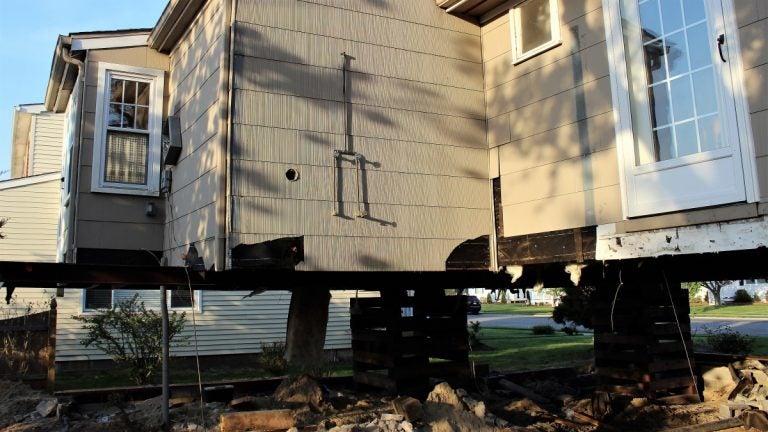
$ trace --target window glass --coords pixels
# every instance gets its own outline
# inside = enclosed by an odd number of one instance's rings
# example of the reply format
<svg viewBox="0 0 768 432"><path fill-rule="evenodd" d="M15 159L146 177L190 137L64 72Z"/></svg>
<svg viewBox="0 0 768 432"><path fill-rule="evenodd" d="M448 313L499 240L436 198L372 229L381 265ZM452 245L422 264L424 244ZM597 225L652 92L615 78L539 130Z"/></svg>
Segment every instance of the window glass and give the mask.
<svg viewBox="0 0 768 432"><path fill-rule="evenodd" d="M112 291L107 289L84 289L85 300L84 302L86 311L87 310L108 309L112 307Z"/></svg>
<svg viewBox="0 0 768 432"><path fill-rule="evenodd" d="M528 0L516 6L510 11L511 25L512 30L515 62L519 62L533 56L559 44L559 19L557 9L557 0Z"/></svg>
<svg viewBox="0 0 768 432"><path fill-rule="evenodd" d="M520 13L522 52L528 52L544 44L552 39L551 30L550 11L549 0L531 0L520 6Z"/></svg>
<svg viewBox="0 0 768 432"><path fill-rule="evenodd" d="M105 166L104 177L106 182L136 184L146 184L147 178L148 135L144 134L120 132L109 130L107 136L105 150Z"/></svg>
<svg viewBox="0 0 768 432"><path fill-rule="evenodd" d="M193 297L190 295L190 291L185 287L180 287L170 291L170 308L192 308L194 305Z"/></svg>

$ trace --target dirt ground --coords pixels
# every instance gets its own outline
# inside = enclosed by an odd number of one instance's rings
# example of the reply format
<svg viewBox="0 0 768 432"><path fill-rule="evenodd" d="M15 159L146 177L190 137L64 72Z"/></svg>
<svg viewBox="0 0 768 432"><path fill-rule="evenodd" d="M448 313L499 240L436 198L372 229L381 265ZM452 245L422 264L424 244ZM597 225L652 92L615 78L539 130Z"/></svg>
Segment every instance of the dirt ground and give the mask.
<svg viewBox="0 0 768 432"><path fill-rule="evenodd" d="M285 383L274 394L242 395L233 402L208 402L201 405L199 400L181 400L170 410L174 431L218 431L222 414L244 411L290 408L298 428L290 431L367 432L494 432L499 431L522 432L580 432L603 431L659 432L683 426L703 424L719 420L718 409L721 402L716 401L685 405L657 405L645 399L625 397L614 397L600 405L595 404L593 389L584 384L584 377L574 376L568 379L558 377L523 380L516 383L530 391L532 397L524 397L502 386L492 384L471 392L452 388L446 383L437 384L427 398L413 402L418 414L397 412L393 397L372 393L357 393L344 389L331 389L305 377ZM162 427L160 397L131 403L118 395L109 395L106 403L78 405L70 401L33 390L18 382L0 381L0 432L58 431L63 432L132 431L158 431ZM727 430L734 432L746 429L736 428Z"/></svg>

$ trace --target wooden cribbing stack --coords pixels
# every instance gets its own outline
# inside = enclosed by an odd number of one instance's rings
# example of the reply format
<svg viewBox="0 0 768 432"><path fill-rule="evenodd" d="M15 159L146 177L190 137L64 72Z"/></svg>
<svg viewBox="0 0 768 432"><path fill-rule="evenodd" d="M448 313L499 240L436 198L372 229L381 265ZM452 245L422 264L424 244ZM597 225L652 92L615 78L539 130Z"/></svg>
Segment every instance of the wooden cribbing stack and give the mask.
<svg viewBox="0 0 768 432"><path fill-rule="evenodd" d="M441 378L453 383L466 383L470 376L468 356L468 341L466 323L466 296L445 296L442 290L418 290L411 296L405 289L382 291L381 298L360 298L351 300L351 320L354 379L356 383L384 389L391 393L416 392L428 392L429 377Z"/></svg>
<svg viewBox="0 0 768 432"><path fill-rule="evenodd" d="M636 287L624 286L617 297L615 304L604 302L595 305L593 318L596 373L601 391L653 398L675 398L679 400L698 401L695 383L693 354L687 290L671 289L675 309L671 304L669 293L664 286L656 287Z"/></svg>

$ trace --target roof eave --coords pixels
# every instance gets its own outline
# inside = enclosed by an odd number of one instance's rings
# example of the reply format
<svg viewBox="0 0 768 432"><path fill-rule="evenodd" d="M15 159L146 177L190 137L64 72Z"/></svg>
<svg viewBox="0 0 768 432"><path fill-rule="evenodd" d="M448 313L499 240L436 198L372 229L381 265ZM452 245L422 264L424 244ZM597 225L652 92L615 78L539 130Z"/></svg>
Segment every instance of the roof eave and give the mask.
<svg viewBox="0 0 768 432"><path fill-rule="evenodd" d="M207 0L171 0L166 7L150 35L148 41L148 45L152 48L162 53L169 54L196 16Z"/></svg>

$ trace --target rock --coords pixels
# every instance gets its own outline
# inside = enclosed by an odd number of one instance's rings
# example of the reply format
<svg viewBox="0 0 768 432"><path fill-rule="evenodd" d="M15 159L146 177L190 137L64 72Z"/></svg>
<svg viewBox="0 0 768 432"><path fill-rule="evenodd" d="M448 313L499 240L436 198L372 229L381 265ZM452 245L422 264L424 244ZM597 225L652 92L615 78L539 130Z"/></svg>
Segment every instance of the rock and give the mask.
<svg viewBox="0 0 768 432"><path fill-rule="evenodd" d="M398 431L405 432L413 432L414 430L413 424L407 421L402 421L398 426Z"/></svg>
<svg viewBox="0 0 768 432"><path fill-rule="evenodd" d="M172 408L178 407L183 405L192 403L196 400L194 397L190 396L182 396L180 397L175 397L169 398L169 407Z"/></svg>
<svg viewBox="0 0 768 432"><path fill-rule="evenodd" d="M448 383L442 382L435 386L433 390L429 394L427 398L427 402L449 405L456 409L460 410L464 408L458 396Z"/></svg>
<svg viewBox="0 0 768 432"><path fill-rule="evenodd" d="M148 399L134 404L136 410L128 414L128 421L136 426L139 426L139 430L155 430L159 429L163 426L162 411L162 404L163 402L162 395L154 398Z"/></svg>
<svg viewBox="0 0 768 432"><path fill-rule="evenodd" d="M355 403L355 407L361 409L368 410L366 409L370 409L374 406L373 405L370 401L364 400L360 400Z"/></svg>
<svg viewBox="0 0 768 432"><path fill-rule="evenodd" d="M390 421L401 422L404 420L404 416L399 414L395 414L383 413L385 414L381 414L380 419L382 421Z"/></svg>
<svg viewBox="0 0 768 432"><path fill-rule="evenodd" d="M285 432L299 432L298 427L297 429L294 425L294 427L292 427Z"/></svg>
<svg viewBox="0 0 768 432"><path fill-rule="evenodd" d="M38 403L36 407L36 410L40 415L43 418L51 416L55 412L59 402L55 399L46 399L48 400L43 400Z"/></svg>
<svg viewBox="0 0 768 432"><path fill-rule="evenodd" d="M703 396L705 401L715 401L722 400L727 397L730 392L737 386L736 378L730 368L725 366L723 367L716 367L709 370L702 375L704 386Z"/></svg>
<svg viewBox="0 0 768 432"><path fill-rule="evenodd" d="M741 370L748 369L764 371L768 368L761 362L757 360L751 359L746 359L748 360L739 361L732 363L733 368L737 370Z"/></svg>
<svg viewBox="0 0 768 432"><path fill-rule="evenodd" d="M303 374L296 377L287 378L280 383L274 394L274 399L279 402L286 403L308 404L319 409L323 403L323 398L322 391L317 382L307 375Z"/></svg>
<svg viewBox="0 0 768 432"><path fill-rule="evenodd" d="M392 402L393 407L396 413L402 415L407 421L412 422L420 420L424 415L421 403L420 401L412 397L406 396L395 398Z"/></svg>

